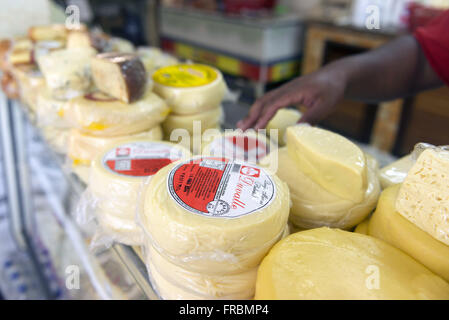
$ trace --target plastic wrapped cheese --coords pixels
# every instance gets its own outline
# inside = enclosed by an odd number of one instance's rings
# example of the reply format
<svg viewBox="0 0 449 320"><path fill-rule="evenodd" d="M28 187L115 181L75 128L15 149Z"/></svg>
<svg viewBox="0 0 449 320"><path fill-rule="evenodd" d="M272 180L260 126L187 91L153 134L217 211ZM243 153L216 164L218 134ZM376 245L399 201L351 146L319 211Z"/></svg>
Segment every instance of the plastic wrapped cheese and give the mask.
<svg viewBox="0 0 449 320"><path fill-rule="evenodd" d="M165 99L174 114L179 115L191 115L201 113L207 110L217 108L222 102L226 89L226 85L220 72L216 69L205 65L193 64L179 64L161 68L153 74L154 86L154 91L163 98Z"/></svg>
<svg viewBox="0 0 449 320"><path fill-rule="evenodd" d="M367 183L367 168L365 155L359 147L344 137L329 131L307 125L298 125L287 129L287 146L290 157L294 160L297 167L325 189L342 198L356 202L361 202L365 194Z"/></svg>
<svg viewBox="0 0 449 320"><path fill-rule="evenodd" d="M414 162L411 155L408 155L394 162L389 165L382 168L379 173L379 177L381 184L382 188L385 189L395 184L399 184L403 182L409 170L413 166Z"/></svg>
<svg viewBox="0 0 449 320"><path fill-rule="evenodd" d="M159 125L165 118L168 114L169 110L165 102L155 94L148 89L143 97L134 103L128 104L108 96L99 92L89 94L70 100L65 117L73 126L88 134L105 137L125 135L131 134L148 130Z"/></svg>
<svg viewBox="0 0 449 320"><path fill-rule="evenodd" d="M39 93L45 90L45 80L42 74L36 67L33 63L32 65L25 65L14 67L12 70L13 75L19 84L21 100L30 107L31 110L36 111L37 107L37 102Z"/></svg>
<svg viewBox="0 0 449 320"><path fill-rule="evenodd" d="M206 156L225 157L235 160L235 159L253 163L257 163L267 155L267 154L276 149L275 145L263 134L259 134L254 131L249 131L243 132L240 130L225 130L225 133L211 138L209 143L206 143L203 147L202 154ZM207 140L206 136L203 140Z"/></svg>
<svg viewBox="0 0 449 320"><path fill-rule="evenodd" d="M89 180L88 191L92 197L89 201L94 202L95 215L106 235L115 240L128 244L140 244L137 240L141 238L141 231L135 223L135 218L138 196L144 180L151 178L160 169L173 162L190 156L189 151L179 146L165 142L142 139L133 139L122 141L112 146L107 146L105 150L98 155L92 164ZM86 204L80 204L80 211L84 208ZM79 211L79 215L86 214L86 212Z"/></svg>
<svg viewBox="0 0 449 320"><path fill-rule="evenodd" d="M68 157L73 160L73 165L89 165L94 160L98 153L102 151L107 145L111 145L120 142L118 141L137 139L158 140L162 140L162 130L160 126L157 126L149 130L130 135L113 137L99 137L90 135L82 132L76 129L71 129L68 141Z"/></svg>
<svg viewBox="0 0 449 320"><path fill-rule="evenodd" d="M418 227L426 232L436 239L449 246L449 149L435 148L428 148L421 153L402 184L396 202L396 208L399 213Z"/></svg>
<svg viewBox="0 0 449 320"><path fill-rule="evenodd" d="M298 110L294 109L288 109L284 108L278 110L275 115L268 123L266 127L267 134L273 141L277 141L279 146L285 146L286 142L285 134L288 127L296 125L300 119L302 115ZM272 136L270 130L274 130L277 132L277 136L275 137Z"/></svg>
<svg viewBox="0 0 449 320"><path fill-rule="evenodd" d="M449 246L439 241L400 215L396 210L395 203L401 186L399 184L388 188L382 192L377 208L370 220L368 234L387 242L406 253L449 282Z"/></svg>
<svg viewBox="0 0 449 320"><path fill-rule="evenodd" d="M258 270L255 299L304 300L342 300L351 299L358 300L377 299L392 300L399 299L404 300L427 299L449 299L449 284L422 265L401 251L382 241L369 236L335 229L321 228L296 233L279 242L264 259Z"/></svg>
<svg viewBox="0 0 449 320"><path fill-rule="evenodd" d="M254 268L268 251L281 237L287 223L289 207L289 191L286 184L256 165L222 158L204 157L196 157L190 160L178 162L163 168L155 175L142 195L142 205L138 216L145 233L145 243L147 247L153 246L165 257L173 263L191 271L212 275L231 274L238 273Z"/></svg>
<svg viewBox="0 0 449 320"><path fill-rule="evenodd" d="M190 135L203 133L207 129L215 128L220 125L221 120L223 116L223 111L221 106L197 114L189 115L178 115L172 114L168 115L162 125L165 135L170 135L173 130L178 129L185 129Z"/></svg>
<svg viewBox="0 0 449 320"><path fill-rule="evenodd" d="M69 129L50 126L44 126L46 127L42 127L42 133L44 137L47 141L50 146L54 149L54 151L60 154L66 154L67 150L67 144L69 133Z"/></svg>
<svg viewBox="0 0 449 320"><path fill-rule="evenodd" d="M60 100L53 98L47 90L44 87L37 95L36 112L38 124L41 126L46 126L50 125L55 127L68 129L70 126L68 122L64 119L64 115L67 109L68 102L64 100Z"/></svg>
<svg viewBox="0 0 449 320"><path fill-rule="evenodd" d="M47 87L51 92L52 96L58 99L70 99L82 95L91 89L91 80L90 59L96 54L96 50L89 48L70 48L72 49L57 50L38 58L39 67L45 78Z"/></svg>
<svg viewBox="0 0 449 320"><path fill-rule="evenodd" d="M288 184L290 191L292 206L290 210L290 221L296 226L305 229L315 228L325 226L345 229L349 229L361 222L375 208L380 192L380 186L377 174L377 161L371 157L367 157L367 161L368 173L367 178L368 182L365 190L363 199L359 202L351 201L340 197L328 191L311 178L300 169L289 155L287 148L285 147L279 149L277 153L272 153L262 160L261 165L268 168L269 167L276 169L277 176Z"/></svg>

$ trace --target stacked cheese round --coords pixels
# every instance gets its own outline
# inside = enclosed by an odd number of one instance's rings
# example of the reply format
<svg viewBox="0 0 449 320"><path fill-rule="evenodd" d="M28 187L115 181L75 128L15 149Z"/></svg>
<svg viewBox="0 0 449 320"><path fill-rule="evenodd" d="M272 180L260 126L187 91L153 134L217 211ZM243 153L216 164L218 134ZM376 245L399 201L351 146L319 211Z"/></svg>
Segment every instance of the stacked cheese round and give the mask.
<svg viewBox="0 0 449 320"><path fill-rule="evenodd" d="M422 265L401 251L384 242L369 236L335 229L319 228L293 234L277 244L264 259L258 271L255 298L263 300L300 300L314 300L379 299L384 300L449 299L449 284Z"/></svg>
<svg viewBox="0 0 449 320"><path fill-rule="evenodd" d="M179 64L171 66L164 67L157 70L153 75L154 87L154 91L166 101L170 108L171 112L162 126L165 134L168 138L174 129L183 129L191 135L201 135L205 130L219 126L223 115L221 104L225 93L226 87L222 74L216 69L205 65L193 64Z"/></svg>
<svg viewBox="0 0 449 320"><path fill-rule="evenodd" d="M288 142L286 148L282 148L276 153L272 153L262 160L261 165L274 171L281 179L287 183L290 189L292 204L290 212L290 220L293 225L302 229L309 229L324 226L346 229L350 229L365 219L375 208L380 191L380 186L377 173L377 162L371 157L367 156L355 145L347 139L325 130L308 126L298 126L287 129ZM349 182L359 187L349 190L352 186L344 186ZM296 151L299 144L303 152ZM353 158L353 162L347 162L347 158ZM343 154L338 154L341 149ZM345 158L340 161L339 157ZM353 181L351 181L351 172Z"/></svg>
<svg viewBox="0 0 449 320"><path fill-rule="evenodd" d="M139 213L141 225L145 231L145 244L147 248L153 248L168 262L190 273L201 275L201 279L246 279L257 266L268 251L283 235L287 224L289 204L289 188L277 178L256 165L224 158L204 157L197 157L192 159L175 163L161 169L151 181L143 196L142 208ZM220 295L227 296L235 293L234 289L225 287ZM194 291L198 293L204 292L204 288L197 284Z"/></svg>
<svg viewBox="0 0 449 320"><path fill-rule="evenodd" d="M140 243L142 236L141 229L136 225L135 218L139 194L144 182L149 180L163 167L173 162L190 156L189 151L173 144L145 139L131 139L107 147L92 163L89 180L89 189L96 203L95 215L102 228L117 241L132 245Z"/></svg>

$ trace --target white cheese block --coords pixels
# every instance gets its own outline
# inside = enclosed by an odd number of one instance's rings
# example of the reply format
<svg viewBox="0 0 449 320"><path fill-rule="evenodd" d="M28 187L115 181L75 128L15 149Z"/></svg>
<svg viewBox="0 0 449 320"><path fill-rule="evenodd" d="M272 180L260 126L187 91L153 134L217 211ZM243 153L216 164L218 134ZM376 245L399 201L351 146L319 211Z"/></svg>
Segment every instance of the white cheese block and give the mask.
<svg viewBox="0 0 449 320"><path fill-rule="evenodd" d="M401 185L399 184L388 188L382 192L377 208L369 222L368 234L384 241L401 250L416 260L447 281L449 281L449 246L436 239L409 221L396 211L395 205Z"/></svg>
<svg viewBox="0 0 449 320"><path fill-rule="evenodd" d="M266 127L267 134L273 141L277 141L279 146L284 146L286 143L286 139L285 135L288 127L296 125L300 119L302 115L298 110L294 109L288 109L284 108L278 110L275 115L268 123ZM269 131L274 130L274 133ZM276 137L273 135L277 135Z"/></svg>
<svg viewBox="0 0 449 320"><path fill-rule="evenodd" d="M410 154L394 162L389 165L382 168L379 172L379 177L381 184L382 188L385 189L393 185L402 183L405 179L409 170L410 170L414 163L414 162Z"/></svg>
<svg viewBox="0 0 449 320"><path fill-rule="evenodd" d="M90 60L97 52L91 48L73 48L71 49L57 50L38 58L38 65L45 78L47 86L54 98L63 99L70 99L81 95L87 92L91 87L91 79Z"/></svg>
<svg viewBox="0 0 449 320"><path fill-rule="evenodd" d="M99 137L90 135L82 132L76 129L71 129L68 141L68 149L67 156L73 161L73 165L90 165L95 158L106 146L118 143L119 141L137 139L144 139L157 141L163 138L161 126L157 126L149 130L130 135L113 137Z"/></svg>
<svg viewBox="0 0 449 320"><path fill-rule="evenodd" d="M449 151L435 148L430 148L421 153L416 162L410 170L401 187L396 203L396 208L399 213L418 227L426 232L436 239L449 246Z"/></svg>
<svg viewBox="0 0 449 320"><path fill-rule="evenodd" d="M377 299L384 300L449 299L449 284L403 252L384 242L369 236L335 229L321 228L293 234L278 243L264 259L258 271L255 300L354 300L362 300Z"/></svg>
<svg viewBox="0 0 449 320"><path fill-rule="evenodd" d="M95 214L104 229L109 231L112 235L117 235L119 241L129 244L136 244L134 240L141 237L141 233L135 223L135 216L137 208L138 196L145 181L152 178L161 168L173 162L190 156L189 151L181 147L165 142L142 139L133 139L122 141L112 146L108 146L95 159L91 168L88 187L96 202ZM130 225L134 226L139 235L131 238L125 236L129 233ZM129 223L121 228L116 219L125 219Z"/></svg>
<svg viewBox="0 0 449 320"><path fill-rule="evenodd" d="M287 224L289 207L289 191L287 185L273 175L269 175L264 169L252 164L209 157L197 157L190 160L178 162L163 168L154 176L143 195L143 205L139 215L142 226L148 236L145 240L146 247L153 245L171 262L191 271L212 275L233 274L249 270L258 265L263 257L274 244L280 239Z"/></svg>
<svg viewBox="0 0 449 320"><path fill-rule="evenodd" d="M286 147L279 149L277 153L272 153L262 160L261 165L274 171L279 178L288 184L290 191L292 206L290 210L290 221L297 227L304 229L310 229L325 226L344 229L350 229L362 221L372 212L376 205L380 192L380 186L377 174L378 169L376 160L367 156L367 165L368 169L367 179L368 183L361 201L357 202L342 198L335 194L328 191L307 175L297 166L294 160L290 157Z"/></svg>
<svg viewBox="0 0 449 320"><path fill-rule="evenodd" d="M289 155L295 162L299 169L325 189L332 193L340 197L351 201L358 202L362 201L366 190L367 182L367 168L365 155L360 148L350 141L342 136L326 130L306 125L300 125L287 128L287 146Z"/></svg>
<svg viewBox="0 0 449 320"><path fill-rule="evenodd" d="M169 111L166 103L149 89L148 89L143 97L134 103L128 104L101 93L97 92L89 94L70 100L65 117L74 127L85 133L97 136L107 137L116 136L127 135L148 130L157 126L165 119Z"/></svg>
<svg viewBox="0 0 449 320"><path fill-rule="evenodd" d="M109 95L126 103L131 103L139 100L144 93L146 87L147 81L146 73L144 65L137 55L126 53L111 52L99 54L91 60L92 73L95 86L101 91Z"/></svg>
<svg viewBox="0 0 449 320"><path fill-rule="evenodd" d="M193 64L179 64L158 69L153 75L154 85L154 91L163 98L165 99L174 114L179 115L188 115L197 114L212 109L216 108L221 104L226 90L226 86L222 74L216 69L205 65Z"/></svg>

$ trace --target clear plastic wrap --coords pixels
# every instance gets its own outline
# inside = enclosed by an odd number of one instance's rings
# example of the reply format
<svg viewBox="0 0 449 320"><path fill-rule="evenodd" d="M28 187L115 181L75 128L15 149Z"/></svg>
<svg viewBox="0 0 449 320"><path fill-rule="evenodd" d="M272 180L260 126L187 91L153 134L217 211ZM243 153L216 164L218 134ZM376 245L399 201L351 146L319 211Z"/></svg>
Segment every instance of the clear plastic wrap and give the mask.
<svg viewBox="0 0 449 320"><path fill-rule="evenodd" d="M97 136L106 137L127 135L148 130L159 125L165 119L169 112L169 110L165 102L150 90L147 90L144 96L139 100L133 103L128 104L99 93L90 94L70 100L67 111L64 116L71 125L85 133Z"/></svg>
<svg viewBox="0 0 449 320"><path fill-rule="evenodd" d="M262 160L261 165L265 167L270 166L275 169L278 177L289 185L292 203L292 207L290 211L290 221L297 227L301 229L310 229L325 226L344 229L349 229L361 222L375 208L380 192L380 186L377 174L378 169L376 159L366 155L368 171L367 179L368 181L363 201L359 203L341 198L327 191L300 170L289 156L287 149L285 147L279 149L277 154L271 154ZM273 166L271 162L275 160L279 161Z"/></svg>
<svg viewBox="0 0 449 320"><path fill-rule="evenodd" d="M191 115L200 113L218 107L221 103L227 89L221 72L216 69L209 66L197 64L180 64L161 68L153 74L154 86L154 91L166 101L174 114L179 115Z"/></svg>
<svg viewBox="0 0 449 320"><path fill-rule="evenodd" d="M268 251L282 236L287 223L290 202L288 186L275 176L268 175L263 169L251 164L210 157L196 157L187 161L180 161L163 168L157 173L142 192L138 212L138 221L144 230L146 247L152 246L163 256L172 263L190 271L210 275L230 275L249 270L257 266Z"/></svg>

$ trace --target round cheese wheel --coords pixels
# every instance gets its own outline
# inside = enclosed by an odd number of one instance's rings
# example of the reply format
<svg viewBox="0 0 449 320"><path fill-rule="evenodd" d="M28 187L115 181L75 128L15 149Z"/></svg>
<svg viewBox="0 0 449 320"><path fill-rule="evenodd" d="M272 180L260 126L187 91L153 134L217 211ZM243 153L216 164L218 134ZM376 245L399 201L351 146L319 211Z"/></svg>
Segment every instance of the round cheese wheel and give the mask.
<svg viewBox="0 0 449 320"><path fill-rule="evenodd" d="M165 99L174 114L179 115L188 115L200 113L212 109L217 108L222 102L226 89L226 85L223 79L221 72L216 69L209 66L197 64L180 64L169 66L158 69L153 75L154 87L154 91L163 98Z"/></svg>
<svg viewBox="0 0 449 320"><path fill-rule="evenodd" d="M71 129L68 141L68 157L73 160L73 165L89 165L94 160L98 153L102 151L107 145L111 145L124 140L140 139L140 138L148 140L162 140L162 130L160 126L156 126L148 131L145 131L131 135L112 137L100 137L94 136L84 133L77 129Z"/></svg>
<svg viewBox="0 0 449 320"><path fill-rule="evenodd" d="M221 158L205 157L197 157L190 160L177 162L161 169L154 177L144 192L142 209L139 213L142 226L148 236L145 241L147 247L152 245L165 257L173 263L191 271L216 275L239 273L253 268L258 265L265 254L281 237L287 223L289 207L289 191L287 185L279 180L276 176L268 174L265 170L253 164Z"/></svg>
<svg viewBox="0 0 449 320"><path fill-rule="evenodd" d="M277 141L279 146L284 146L286 143L286 139L285 135L288 127L296 125L300 119L302 115L302 113L295 109L288 109L284 108L278 110L275 115L268 123L266 127L266 133L273 141ZM273 137L273 133L278 135ZM271 131L274 130L274 132Z"/></svg>
<svg viewBox="0 0 449 320"><path fill-rule="evenodd" d="M202 154L206 156L225 157L235 160L235 159L249 162L256 163L263 159L267 154L276 149L275 145L263 134L258 134L254 131L248 131L243 133L241 130L225 130L225 133L218 136L212 137L209 140L205 136L203 140L210 141L209 143L204 144Z"/></svg>
<svg viewBox="0 0 449 320"><path fill-rule="evenodd" d="M136 244L134 238L140 238L141 234L135 223L135 217L139 193L145 181L152 178L157 171L170 163L190 156L189 151L179 146L165 142L157 141L151 141L147 139L130 139L110 146L95 158L92 164L89 180L89 190L96 202L95 214L104 229L110 231L112 235L121 231L118 236L122 242L129 244ZM124 241L130 229L129 225L133 225L140 235ZM129 226L123 224L123 229L115 218L126 220Z"/></svg>
<svg viewBox="0 0 449 320"><path fill-rule="evenodd" d="M184 129L191 135L204 133L204 131L208 129L215 128L220 125L221 120L223 116L223 110L221 106L216 108L192 115L178 115L172 114L168 115L162 125L165 135L170 135L173 130L178 129Z"/></svg>
<svg viewBox="0 0 449 320"><path fill-rule="evenodd" d="M357 299L449 299L449 284L422 265L401 251L384 242L369 236L335 229L319 228L293 234L278 243L264 259L258 270L255 299L282 299L286 300L305 299L334 299L338 300Z"/></svg>
<svg viewBox="0 0 449 320"><path fill-rule="evenodd" d="M401 185L397 184L384 190L381 195L377 208L372 217L369 224L369 235L380 239L400 249L412 257L443 278L449 281L449 246L431 236L398 213L395 206L396 201Z"/></svg>
<svg viewBox="0 0 449 320"><path fill-rule="evenodd" d="M37 98L36 109L37 121L39 125L44 126L48 126L48 125L56 127L64 128L68 129L70 126L68 122L64 119L64 115L66 111L68 103L66 101L53 98L47 90L43 89L38 93Z"/></svg>
<svg viewBox="0 0 449 320"><path fill-rule="evenodd" d="M290 190L292 205L290 212L290 221L299 228L308 229L325 226L344 229L350 229L365 219L368 215L375 208L380 192L380 186L377 174L377 161L371 157L367 156L367 163L368 171L367 178L368 182L364 198L360 203L344 199L326 190L299 169L295 162L290 156L286 148L279 148L278 153L272 153L262 160L261 165L268 168L269 167L276 173L279 178L287 183Z"/></svg>
<svg viewBox="0 0 449 320"><path fill-rule="evenodd" d="M50 126L44 126L41 131L45 139L49 145L53 148L56 153L63 154L67 154L67 145L69 134L69 129Z"/></svg>
<svg viewBox="0 0 449 320"><path fill-rule="evenodd" d="M65 118L81 131L92 135L106 137L127 135L148 130L159 125L165 118L169 111L167 106L164 101L155 94L148 90L142 98L134 103L128 104L98 92L90 94L70 100Z"/></svg>

